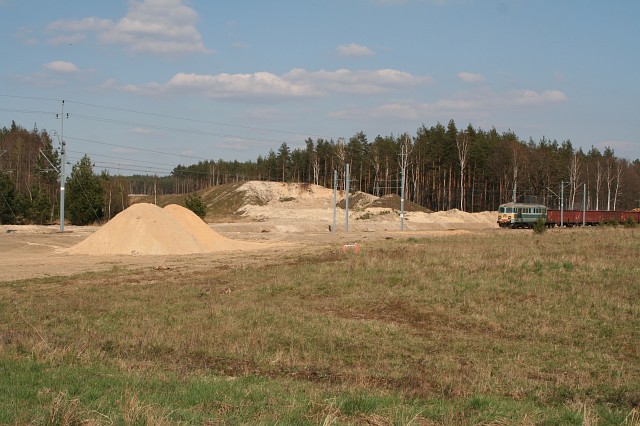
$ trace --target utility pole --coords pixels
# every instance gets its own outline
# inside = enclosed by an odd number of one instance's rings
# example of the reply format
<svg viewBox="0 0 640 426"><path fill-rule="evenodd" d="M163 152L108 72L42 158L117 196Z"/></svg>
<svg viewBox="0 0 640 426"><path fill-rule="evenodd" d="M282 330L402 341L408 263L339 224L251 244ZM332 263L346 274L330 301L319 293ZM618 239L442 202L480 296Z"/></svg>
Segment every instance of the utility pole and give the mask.
<svg viewBox="0 0 640 426"><path fill-rule="evenodd" d="M561 181L560 196L560 227L563 227L564 204L563 196L564 186L564 181Z"/></svg>
<svg viewBox="0 0 640 426"><path fill-rule="evenodd" d="M334 190L333 211L333 225L332 230L335 234L336 232L336 225L337 227L336 220L337 198L337 193L338 179L337 170L334 170Z"/></svg>
<svg viewBox="0 0 640 426"><path fill-rule="evenodd" d="M64 111L64 99L61 102L61 111L60 115L56 114L56 118L60 118L61 122L61 136L60 140L61 148L61 160L60 189L60 233L64 232L64 217L65 185L65 165L66 161L65 154L64 127L64 120L65 116ZM67 112L66 118L68 118L68 114Z"/></svg>
<svg viewBox="0 0 640 426"><path fill-rule="evenodd" d="M402 231L404 228L404 209L405 187L405 175L406 171L407 157L408 153L406 144L403 144L401 148L401 184L400 207L400 230Z"/></svg>
<svg viewBox="0 0 640 426"><path fill-rule="evenodd" d="M583 185L583 219L582 223L583 227L585 226L586 222L586 213L587 193L587 187L585 182Z"/></svg>
<svg viewBox="0 0 640 426"><path fill-rule="evenodd" d="M345 168L345 206L346 210L345 225L345 233L348 233L349 221L349 182L350 178L349 163L346 163Z"/></svg>

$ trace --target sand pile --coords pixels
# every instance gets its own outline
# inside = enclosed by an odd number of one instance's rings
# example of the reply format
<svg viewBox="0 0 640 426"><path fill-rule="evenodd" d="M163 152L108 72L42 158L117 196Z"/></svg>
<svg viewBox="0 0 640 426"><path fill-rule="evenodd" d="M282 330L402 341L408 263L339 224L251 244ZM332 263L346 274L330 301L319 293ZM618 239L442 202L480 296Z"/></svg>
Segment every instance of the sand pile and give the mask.
<svg viewBox="0 0 640 426"><path fill-rule="evenodd" d="M315 185L271 182L249 181L236 189L244 193L245 204L236 212L257 222L267 222L272 224L274 230L281 232L320 232L328 229L328 225L332 225L334 206L334 190ZM461 228L497 228L496 220L497 212L468 213L455 209L433 213L423 207L404 201L406 224L408 229L423 230ZM390 229L399 223L400 196L394 195L379 197L360 192L351 193L349 204L350 216L354 221L352 229L369 231ZM344 192L337 193L338 221L343 224L345 203Z"/></svg>
<svg viewBox="0 0 640 426"><path fill-rule="evenodd" d="M329 189L318 185L308 184L291 183L256 181L250 181L245 183L236 190L239 192L243 192L248 202L255 205L260 205L286 203L298 206L321 205L332 205L333 197L333 189Z"/></svg>
<svg viewBox="0 0 640 426"><path fill-rule="evenodd" d="M119 214L93 234L81 242L70 248L68 252L74 254L105 255L174 255L204 253L222 250L238 249L250 246L255 244L236 241L225 238L213 230L196 215L191 211L175 204L162 208L152 204L140 203L131 206Z"/></svg>

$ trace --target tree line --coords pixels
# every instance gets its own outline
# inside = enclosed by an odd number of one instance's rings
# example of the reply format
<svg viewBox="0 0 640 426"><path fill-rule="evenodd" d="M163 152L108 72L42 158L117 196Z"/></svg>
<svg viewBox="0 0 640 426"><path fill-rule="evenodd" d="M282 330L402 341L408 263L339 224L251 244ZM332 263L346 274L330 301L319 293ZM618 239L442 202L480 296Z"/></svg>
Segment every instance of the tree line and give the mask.
<svg viewBox="0 0 640 426"><path fill-rule="evenodd" d="M0 224L50 224L60 220L60 205L62 153L59 140L55 147L50 133L45 130L40 131L36 126L30 131L18 125L13 121L10 128L3 127L0 131ZM72 224L83 225L108 220L129 205L128 181L123 176L112 176L107 172L96 175L89 157L86 155L73 166L65 184L65 218Z"/></svg>
<svg viewBox="0 0 640 426"><path fill-rule="evenodd" d="M350 165L350 188L376 195L400 194L404 169L405 199L433 210L446 210L454 208L471 212L497 209L498 205L510 201L539 203L558 208L562 199L566 209L581 209L583 205L592 210L619 210L637 208L640 202L640 160L631 161L616 157L614 150L608 147L601 151L593 146L588 152L574 148L570 139L561 142L546 139L523 141L512 131L500 133L494 128L485 130L471 126L459 129L452 119L446 126L439 123L430 127L422 125L413 137L408 134L375 137L371 142L362 131L347 140L306 139L304 148L291 149L286 143L253 162L204 161L188 166L177 165L169 179L175 193L187 193L210 186L241 180L262 180L311 183L329 187L334 186L334 171L340 187L344 187L345 166Z"/></svg>
<svg viewBox="0 0 640 426"><path fill-rule="evenodd" d="M458 209L471 212L497 209L498 205L509 201L538 202L557 209L562 198L566 209L585 208L595 210L624 210L638 207L640 200L640 160L631 161L617 157L610 147L601 151L593 146L588 152L574 148L570 139L561 142L546 139L523 141L512 131L499 133L495 128L484 130L470 125L459 129L452 119L447 124L423 125L414 134L376 136L371 142L364 132L358 132L347 140L306 139L302 148L291 149L286 143L251 162L212 160L175 167L169 176L112 176L106 172L96 175L89 157L85 156L74 165L66 182L66 217L76 225L107 220L128 206L129 194L161 195L190 193L210 186L246 180L261 180L310 183L330 187L344 188L346 166L349 165L349 185L351 189L380 196L400 193L404 181L405 199L433 210ZM0 129L0 223L53 223L58 219L59 209L61 154L58 140L56 145L49 132L35 128L30 131L12 122L11 127Z"/></svg>

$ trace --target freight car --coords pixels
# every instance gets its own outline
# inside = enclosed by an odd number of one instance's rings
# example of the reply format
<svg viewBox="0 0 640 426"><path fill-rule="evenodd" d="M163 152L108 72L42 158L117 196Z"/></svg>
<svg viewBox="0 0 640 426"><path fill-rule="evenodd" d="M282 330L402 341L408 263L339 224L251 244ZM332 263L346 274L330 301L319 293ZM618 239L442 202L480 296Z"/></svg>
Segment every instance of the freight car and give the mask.
<svg viewBox="0 0 640 426"><path fill-rule="evenodd" d="M631 219L636 223L640 223L640 211L611 211L589 210L583 212L582 210L552 210L548 209L547 214L546 223L548 227L561 226L561 224L568 227L577 226L594 226L602 224L616 223L618 224L627 222Z"/></svg>
<svg viewBox="0 0 640 426"><path fill-rule="evenodd" d="M575 226L592 226L611 223L624 223L632 220L636 223L640 223L640 210L636 209L632 211L611 211L589 210L583 212L582 210L558 210L548 209L545 205L522 203L507 203L499 206L497 223L500 227L511 228L531 228L536 221L540 219L544 220L547 227L564 226L570 227Z"/></svg>

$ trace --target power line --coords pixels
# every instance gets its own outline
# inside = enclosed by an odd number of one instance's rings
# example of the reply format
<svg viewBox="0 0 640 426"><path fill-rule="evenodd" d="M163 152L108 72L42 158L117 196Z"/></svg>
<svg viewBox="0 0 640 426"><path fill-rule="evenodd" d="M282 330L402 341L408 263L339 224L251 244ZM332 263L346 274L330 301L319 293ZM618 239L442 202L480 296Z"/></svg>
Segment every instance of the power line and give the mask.
<svg viewBox="0 0 640 426"><path fill-rule="evenodd" d="M0 111L11 112L21 113L28 114L32 114L51 115L55 115L56 113L57 112L49 111L44 111L30 110L20 109L6 108L0 107Z"/></svg>
<svg viewBox="0 0 640 426"><path fill-rule="evenodd" d="M202 161L207 161L209 160L199 157L187 155L171 153L155 150L139 148L115 144L105 142L97 141L89 139L66 136L66 139L75 140L90 143L115 147L134 150L139 151L165 155L186 158L194 159Z"/></svg>
<svg viewBox="0 0 640 426"><path fill-rule="evenodd" d="M93 158L106 158L119 160L130 161L137 163L146 164L152 164L170 167L175 167L175 164L162 163L145 160L137 160L130 158L119 157L102 154L98 154L80 151L67 150L67 152L77 154L85 154Z"/></svg>
<svg viewBox="0 0 640 426"><path fill-rule="evenodd" d="M143 123L97 117L78 114L73 114L74 117L89 120L107 123L141 127L160 130L175 132L208 136L215 136L250 141L277 143L283 142L280 140L241 136L207 131L170 127L158 125L154 125Z"/></svg>
<svg viewBox="0 0 640 426"><path fill-rule="evenodd" d="M107 109L124 112L133 113L150 116L161 118L168 118L185 121L206 124L216 125L236 128L248 130L252 130L276 133L289 134L298 136L304 134L303 132L299 132L264 128L250 126L230 124L204 120L200 120L176 116L146 112L128 109L106 106L97 105L93 104L67 100L67 102L74 103L80 105L89 106L97 108ZM308 136L320 137L325 138L325 136L308 134Z"/></svg>
<svg viewBox="0 0 640 426"><path fill-rule="evenodd" d="M178 120L182 121L228 127L240 129L291 135L301 137L307 136L308 137L322 138L327 140L336 139L338 137L306 133L307 132L267 128L234 124L203 120L164 114L154 113L124 108L101 105L71 100L66 99L65 102L90 107L122 112L131 113L153 117ZM57 99L40 97L0 94L0 97L30 100L37 100L57 102L61 102L61 99ZM27 113L38 113L55 114L55 112L11 109L7 108L0 108L2 110L10 112ZM271 142L282 142L268 139L253 139L249 138L246 140L251 140ZM98 120L99 118L74 114L75 116L90 119L92 118ZM232 135L217 135L220 136L229 137L244 138ZM132 123L122 122L118 124L134 124Z"/></svg>
<svg viewBox="0 0 640 426"><path fill-rule="evenodd" d="M0 97L13 98L19 99L40 100L59 102L61 101L61 99L57 99L41 97L26 96L16 95L0 94Z"/></svg>

